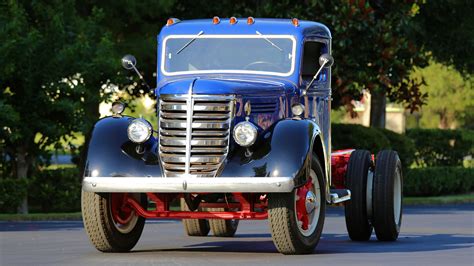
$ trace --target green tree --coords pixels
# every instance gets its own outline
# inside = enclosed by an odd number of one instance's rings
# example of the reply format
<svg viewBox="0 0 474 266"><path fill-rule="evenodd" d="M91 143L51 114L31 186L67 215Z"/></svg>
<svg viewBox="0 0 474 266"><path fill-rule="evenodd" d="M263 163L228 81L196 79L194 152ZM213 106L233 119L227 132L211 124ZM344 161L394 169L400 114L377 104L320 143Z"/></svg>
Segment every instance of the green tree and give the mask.
<svg viewBox="0 0 474 266"><path fill-rule="evenodd" d="M412 75L414 78L425 79L425 84L421 86L422 92L429 95L426 105L422 109L422 115L419 122L419 126L426 128L430 128L453 129L459 126L462 126L469 108L474 108L474 91L472 85L472 77L464 77L452 67L446 66L432 61L427 68L417 68Z"/></svg>
<svg viewBox="0 0 474 266"><path fill-rule="evenodd" d="M449 65L454 65L457 70L466 73L473 73L474 69L474 40L474 2L470 0L431 0L420 6L420 13L416 16L417 32L417 43L424 45L426 50L431 51L433 56L436 61Z"/></svg>
<svg viewBox="0 0 474 266"><path fill-rule="evenodd" d="M110 83L110 78L117 73L118 59L113 53L113 45L106 31L99 26L103 16L101 10L94 8L88 17L80 17L76 11L76 4L75 0L31 1L20 1L10 0L0 4L0 80L0 144L2 148L0 152L8 154L12 165L12 175L18 178L27 178L40 157L48 146L57 145L59 140L73 137L73 132L84 131L91 126L85 117L94 116L98 119L98 106L101 100L109 96L105 90L100 91L101 87L106 88ZM24 213L28 212L26 198L18 210Z"/></svg>

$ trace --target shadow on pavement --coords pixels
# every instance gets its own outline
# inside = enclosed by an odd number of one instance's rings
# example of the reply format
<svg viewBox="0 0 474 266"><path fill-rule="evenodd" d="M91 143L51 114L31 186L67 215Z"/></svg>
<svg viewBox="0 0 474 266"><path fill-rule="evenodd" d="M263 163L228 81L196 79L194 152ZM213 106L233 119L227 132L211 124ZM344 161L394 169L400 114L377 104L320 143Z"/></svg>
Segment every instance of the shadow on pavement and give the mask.
<svg viewBox="0 0 474 266"><path fill-rule="evenodd" d="M374 235L371 241L363 242L354 242L349 240L347 235L335 234L324 234L313 254L329 254L358 253L407 253L425 251L433 251L448 250L474 247L474 237L470 235L435 234L433 235L402 235L397 242L382 242L375 240ZM247 235L238 235L231 240L225 241L219 241L219 237L214 241L205 242L186 246L182 248L164 249L134 250L133 253L154 252L232 252L255 253L278 253L268 234L249 234ZM240 238L269 238L269 240L248 240L239 241L233 240Z"/></svg>

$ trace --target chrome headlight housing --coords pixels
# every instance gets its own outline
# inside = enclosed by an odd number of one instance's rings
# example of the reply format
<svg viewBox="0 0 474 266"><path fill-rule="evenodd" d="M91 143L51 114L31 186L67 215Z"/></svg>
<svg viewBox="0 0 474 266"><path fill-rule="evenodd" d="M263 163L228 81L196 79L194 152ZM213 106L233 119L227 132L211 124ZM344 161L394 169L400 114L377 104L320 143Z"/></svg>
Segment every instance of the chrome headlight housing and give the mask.
<svg viewBox="0 0 474 266"><path fill-rule="evenodd" d="M153 129L150 123L146 120L141 118L137 118L137 119L132 120L127 129L127 133L128 137L132 142L137 143L143 143L147 141L151 136L153 131Z"/></svg>
<svg viewBox="0 0 474 266"><path fill-rule="evenodd" d="M300 103L295 103L297 104L292 105L291 109L294 116L301 116L304 112L304 105Z"/></svg>
<svg viewBox="0 0 474 266"><path fill-rule="evenodd" d="M256 126L250 122L246 121L238 123L234 128L233 133L234 140L241 146L246 147L253 145L255 143L258 134Z"/></svg>

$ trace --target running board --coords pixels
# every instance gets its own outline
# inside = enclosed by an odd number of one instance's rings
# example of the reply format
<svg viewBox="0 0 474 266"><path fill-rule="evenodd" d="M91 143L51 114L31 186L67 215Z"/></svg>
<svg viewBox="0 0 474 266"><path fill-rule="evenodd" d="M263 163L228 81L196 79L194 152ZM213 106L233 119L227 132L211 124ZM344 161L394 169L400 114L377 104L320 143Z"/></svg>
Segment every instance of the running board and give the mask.
<svg viewBox="0 0 474 266"><path fill-rule="evenodd" d="M351 199L351 194L350 190L346 189L331 189L330 192L330 204L335 204L346 201Z"/></svg>

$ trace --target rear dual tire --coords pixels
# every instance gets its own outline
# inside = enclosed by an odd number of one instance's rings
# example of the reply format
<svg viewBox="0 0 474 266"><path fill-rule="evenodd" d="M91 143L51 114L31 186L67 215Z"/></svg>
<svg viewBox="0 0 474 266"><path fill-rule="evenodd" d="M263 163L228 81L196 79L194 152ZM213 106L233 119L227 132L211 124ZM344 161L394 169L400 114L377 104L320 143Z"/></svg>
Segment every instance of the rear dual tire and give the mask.
<svg viewBox="0 0 474 266"><path fill-rule="evenodd" d="M400 159L395 151L383 150L377 154L375 168L373 168L370 153L364 150L357 150L352 153L347 167L346 178L346 183L347 187L351 192L351 200L345 204L345 209L346 227L350 238L355 241L368 241L374 228L378 240L383 241L396 241L400 231L402 215L403 179ZM369 176L373 173L373 177Z"/></svg>

